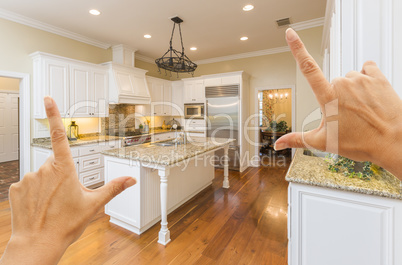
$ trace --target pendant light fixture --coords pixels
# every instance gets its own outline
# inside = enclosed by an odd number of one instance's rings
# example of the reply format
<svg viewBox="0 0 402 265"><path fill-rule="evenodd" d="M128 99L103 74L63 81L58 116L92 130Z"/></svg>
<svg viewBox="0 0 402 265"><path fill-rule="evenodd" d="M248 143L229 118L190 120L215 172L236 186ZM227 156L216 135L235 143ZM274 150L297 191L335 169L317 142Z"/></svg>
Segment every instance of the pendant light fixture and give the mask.
<svg viewBox="0 0 402 265"><path fill-rule="evenodd" d="M186 55L185 56L183 43L180 23L184 22L181 18L177 17L170 18L174 23L171 37L170 42L170 46L168 50L162 57L154 60L158 67L160 73L162 68L166 71L180 73L191 73L193 76L198 64L193 63ZM173 48L172 43L173 38L176 25L177 23L179 30L182 49L180 52Z"/></svg>

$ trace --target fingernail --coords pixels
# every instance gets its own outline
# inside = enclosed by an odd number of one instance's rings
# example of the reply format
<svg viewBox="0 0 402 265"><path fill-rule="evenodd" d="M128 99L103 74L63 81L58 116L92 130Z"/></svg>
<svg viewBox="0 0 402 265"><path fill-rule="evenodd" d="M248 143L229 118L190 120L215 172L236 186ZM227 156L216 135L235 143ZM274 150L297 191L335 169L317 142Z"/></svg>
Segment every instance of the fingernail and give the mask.
<svg viewBox="0 0 402 265"><path fill-rule="evenodd" d="M274 145L274 149L275 151L282 150L287 148L287 145L284 143L275 143Z"/></svg>
<svg viewBox="0 0 402 265"><path fill-rule="evenodd" d="M124 183L124 189L126 189L136 184L136 179L134 178L131 178L127 179Z"/></svg>
<svg viewBox="0 0 402 265"><path fill-rule="evenodd" d="M297 39L298 37L297 33L291 28L288 28L286 31L286 39L290 42L291 42Z"/></svg>
<svg viewBox="0 0 402 265"><path fill-rule="evenodd" d="M51 108L53 105L53 101L51 97L49 96L45 96L44 99L44 103L46 108Z"/></svg>

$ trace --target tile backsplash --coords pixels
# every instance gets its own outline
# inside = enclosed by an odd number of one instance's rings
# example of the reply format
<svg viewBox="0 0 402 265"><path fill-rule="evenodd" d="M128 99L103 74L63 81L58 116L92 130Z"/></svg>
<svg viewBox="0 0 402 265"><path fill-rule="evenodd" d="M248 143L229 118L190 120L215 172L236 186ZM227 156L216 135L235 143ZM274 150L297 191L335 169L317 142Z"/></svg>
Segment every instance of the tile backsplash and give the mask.
<svg viewBox="0 0 402 265"><path fill-rule="evenodd" d="M127 104L109 104L109 118L101 118L101 134L116 135L122 135L126 132L135 130L135 124L136 120L135 115L135 105Z"/></svg>

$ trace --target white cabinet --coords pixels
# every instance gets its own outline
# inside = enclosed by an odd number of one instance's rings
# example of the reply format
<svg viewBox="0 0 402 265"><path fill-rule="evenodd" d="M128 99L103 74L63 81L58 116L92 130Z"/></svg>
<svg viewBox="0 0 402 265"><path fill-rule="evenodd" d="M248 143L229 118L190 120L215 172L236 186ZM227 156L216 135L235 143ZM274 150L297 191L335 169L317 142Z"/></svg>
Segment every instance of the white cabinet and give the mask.
<svg viewBox="0 0 402 265"><path fill-rule="evenodd" d="M402 200L400 200L337 190L294 183L290 183L288 194L288 235L289 243L288 248L289 264L296 265L302 264L315 265L363 264L367 265L390 264L402 264L402 255L400 251L402 244Z"/></svg>
<svg viewBox="0 0 402 265"><path fill-rule="evenodd" d="M218 77L214 76L205 77L204 79L204 83L205 87L216 86L232 85L236 84L240 84L241 80L240 76L237 74L235 75L223 75Z"/></svg>
<svg viewBox="0 0 402 265"><path fill-rule="evenodd" d="M204 80L197 80L189 79L184 81L184 103L203 103L205 100L205 93Z"/></svg>
<svg viewBox="0 0 402 265"><path fill-rule="evenodd" d="M185 122L184 127L185 131L190 131L205 132L206 130L206 121L203 119L185 119Z"/></svg>
<svg viewBox="0 0 402 265"><path fill-rule="evenodd" d="M402 27L400 27L402 20L400 15L402 11L402 5L401 1L395 0L372 0L368 1L354 0L328 0L323 36L324 66L324 72L329 80L333 79L340 76L344 76L351 70L360 71L364 63L368 60L372 60L376 62L378 66L396 90L400 97L402 97L402 75L400 74L402 67L402 53L400 48L402 43Z"/></svg>
<svg viewBox="0 0 402 265"><path fill-rule="evenodd" d="M74 60L39 52L35 52L32 56L34 63L34 118L42 119L47 118L43 104L43 97L49 95L53 97L59 108L62 117L104 117L108 115L108 108L106 108L108 99L108 72L106 67Z"/></svg>
<svg viewBox="0 0 402 265"><path fill-rule="evenodd" d="M34 94L36 100L34 104L36 118L46 118L46 115L43 103L44 96L49 95L54 99L58 107L62 117L69 115L70 106L69 71L69 66L67 62L46 58L38 64L34 64Z"/></svg>
<svg viewBox="0 0 402 265"><path fill-rule="evenodd" d="M170 116L172 113L172 106L171 108L172 100L172 88L171 81L167 80L159 79L160 78L147 77L148 86L150 90L151 96L151 102L150 111L151 115L158 116ZM137 112L143 115L147 115L147 110L145 106L144 110Z"/></svg>
<svg viewBox="0 0 402 265"><path fill-rule="evenodd" d="M87 145L79 146L72 147L70 148L76 168L77 175L81 183L85 186L91 186L97 184L99 184L104 181L104 172L103 155L100 153L104 150L117 148L121 148L121 140L113 141L102 142L98 144ZM33 147L33 153L34 171L36 171L45 163L49 156L53 153L51 149L44 148L38 147Z"/></svg>
<svg viewBox="0 0 402 265"><path fill-rule="evenodd" d="M172 116L178 116L183 117L184 115L184 99L183 90L184 92L183 82L181 81L175 81L173 82L172 83Z"/></svg>
<svg viewBox="0 0 402 265"><path fill-rule="evenodd" d="M171 140L175 139L175 132L167 132L169 133L165 133L153 134L151 138L151 142L160 141L168 140L172 139Z"/></svg>

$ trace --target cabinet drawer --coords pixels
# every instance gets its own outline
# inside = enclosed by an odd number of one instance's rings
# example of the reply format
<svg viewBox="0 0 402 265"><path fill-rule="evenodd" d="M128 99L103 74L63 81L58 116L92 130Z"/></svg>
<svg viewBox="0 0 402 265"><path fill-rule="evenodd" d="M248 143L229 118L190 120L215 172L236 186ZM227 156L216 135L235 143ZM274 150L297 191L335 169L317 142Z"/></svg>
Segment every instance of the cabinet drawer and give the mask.
<svg viewBox="0 0 402 265"><path fill-rule="evenodd" d="M80 148L80 156L83 156L93 154L100 153L102 150L102 146L96 145L93 146L83 147Z"/></svg>
<svg viewBox="0 0 402 265"><path fill-rule="evenodd" d="M80 174L80 178L81 182L84 186L90 186L98 183L104 181L104 169L102 168L98 169L97 169L83 173Z"/></svg>
<svg viewBox="0 0 402 265"><path fill-rule="evenodd" d="M187 119L189 120L185 120L185 126L201 127L205 127L206 123L204 119Z"/></svg>
<svg viewBox="0 0 402 265"><path fill-rule="evenodd" d="M101 167L103 166L103 162L102 155L100 154L96 154L92 155L89 155L82 157L79 158L79 164L80 172L86 171Z"/></svg>

